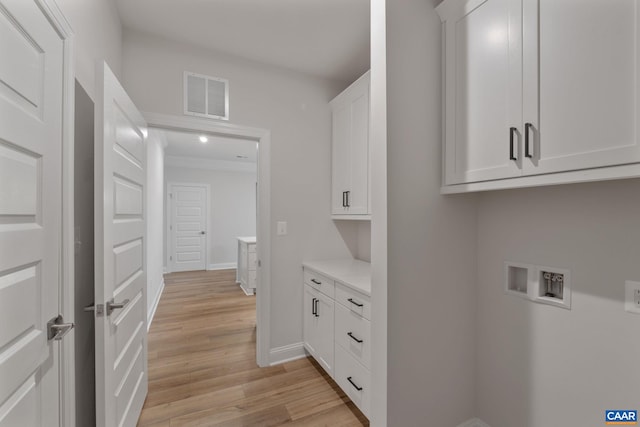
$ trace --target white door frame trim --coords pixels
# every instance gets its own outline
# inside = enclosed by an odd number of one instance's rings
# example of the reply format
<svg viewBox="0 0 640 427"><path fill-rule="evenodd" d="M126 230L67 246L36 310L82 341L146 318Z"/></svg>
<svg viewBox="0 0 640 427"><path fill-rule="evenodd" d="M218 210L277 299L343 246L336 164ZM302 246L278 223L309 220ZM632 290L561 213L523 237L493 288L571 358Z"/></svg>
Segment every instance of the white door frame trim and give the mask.
<svg viewBox="0 0 640 427"><path fill-rule="evenodd" d="M166 213L167 217L165 246L167 251L167 255L171 257L172 255L171 235L172 231L170 227L171 223L172 215L171 211L173 200L171 196L173 186L187 186L204 188L206 196L205 213L205 237L205 245L204 252L205 265L204 270L208 270L209 263L208 261L208 257L211 252L209 233L212 228L211 219L211 185L204 183L176 182L167 182L166 207ZM167 262L167 268L168 272L174 272L174 260L171 260L171 262Z"/></svg>
<svg viewBox="0 0 640 427"><path fill-rule="evenodd" d="M222 136L233 136L258 141L258 174L259 190L258 195L257 250L259 264L257 277L259 289L256 295L257 325L257 364L262 367L269 366L270 346L271 288L271 205L270 201L271 187L270 173L271 165L270 155L271 151L271 134L269 130L238 125L194 117L180 116L143 112L149 127L182 131L198 131L215 134Z"/></svg>
<svg viewBox="0 0 640 427"><path fill-rule="evenodd" d="M60 313L63 314L66 322L75 322L75 294L74 259L75 255L74 234L74 115L75 93L75 36L70 24L54 0L35 0L40 8L60 37L63 43L63 86L62 111L63 118L62 129L62 211L60 261L61 265L60 290ZM76 408L75 371L75 336L73 332L66 336L59 347L60 355L60 426L75 427L76 422L75 412Z"/></svg>

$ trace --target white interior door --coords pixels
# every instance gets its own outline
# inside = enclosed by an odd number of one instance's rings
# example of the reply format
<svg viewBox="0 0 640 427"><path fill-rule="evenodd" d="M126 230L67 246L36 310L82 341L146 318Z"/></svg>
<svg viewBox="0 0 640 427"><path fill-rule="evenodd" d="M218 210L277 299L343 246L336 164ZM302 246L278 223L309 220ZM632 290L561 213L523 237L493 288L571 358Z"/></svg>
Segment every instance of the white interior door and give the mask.
<svg viewBox="0 0 640 427"><path fill-rule="evenodd" d="M106 64L102 62L96 68L95 142L95 240L96 272L95 291L96 305L96 416L98 427L132 427L136 425L147 393L146 276L146 241L145 182L146 178L145 139L147 133L145 121Z"/></svg>
<svg viewBox="0 0 640 427"><path fill-rule="evenodd" d="M171 259L172 271L193 271L206 269L207 197L206 187L193 185L172 184L170 189L171 219L170 227L171 235Z"/></svg>
<svg viewBox="0 0 640 427"><path fill-rule="evenodd" d="M59 314L62 205L62 168L63 42L34 0L0 0L0 427L60 426L59 341L48 340L47 323Z"/></svg>

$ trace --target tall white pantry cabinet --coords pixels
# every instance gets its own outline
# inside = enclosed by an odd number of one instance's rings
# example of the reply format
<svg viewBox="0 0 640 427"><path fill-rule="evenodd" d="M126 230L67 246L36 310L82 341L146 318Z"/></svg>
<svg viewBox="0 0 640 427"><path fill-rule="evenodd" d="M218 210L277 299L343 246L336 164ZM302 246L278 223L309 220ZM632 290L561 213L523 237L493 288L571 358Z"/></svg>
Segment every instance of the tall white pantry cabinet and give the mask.
<svg viewBox="0 0 640 427"><path fill-rule="evenodd" d="M445 99L444 187L503 179L501 188L512 187L512 178L529 177L529 185L568 181L563 172L582 171L573 181L588 180L596 168L608 168L640 162L639 114L640 88L638 84L640 51L638 28L640 20L640 0L626 0L577 2L573 0L446 0L436 8L444 24ZM607 178L600 170L598 176Z"/></svg>
<svg viewBox="0 0 640 427"><path fill-rule="evenodd" d="M371 210L369 176L370 172L369 159L370 72L367 72L331 101L332 119L332 182L331 213L333 219L370 219Z"/></svg>

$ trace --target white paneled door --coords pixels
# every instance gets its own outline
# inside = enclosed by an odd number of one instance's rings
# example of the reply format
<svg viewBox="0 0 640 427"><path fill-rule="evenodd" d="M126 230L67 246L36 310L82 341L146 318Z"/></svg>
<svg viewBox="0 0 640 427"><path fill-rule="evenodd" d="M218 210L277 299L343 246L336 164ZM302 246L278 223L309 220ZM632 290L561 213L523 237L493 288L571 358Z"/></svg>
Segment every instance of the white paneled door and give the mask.
<svg viewBox="0 0 640 427"><path fill-rule="evenodd" d="M132 427L136 425L147 393L146 288L146 240L145 183L146 177L145 140L147 133L146 122L106 64L102 62L96 68L95 147L95 234L96 277L95 286L96 310L96 414L98 427Z"/></svg>
<svg viewBox="0 0 640 427"><path fill-rule="evenodd" d="M35 0L0 0L0 427L60 427L60 341L48 336L47 323L58 316L61 290L62 152L63 42Z"/></svg>
<svg viewBox="0 0 640 427"><path fill-rule="evenodd" d="M169 196L171 215L170 231L171 241L171 249L170 260L173 271L193 271L206 269L206 242L207 220L207 188L203 186L182 184L171 184Z"/></svg>

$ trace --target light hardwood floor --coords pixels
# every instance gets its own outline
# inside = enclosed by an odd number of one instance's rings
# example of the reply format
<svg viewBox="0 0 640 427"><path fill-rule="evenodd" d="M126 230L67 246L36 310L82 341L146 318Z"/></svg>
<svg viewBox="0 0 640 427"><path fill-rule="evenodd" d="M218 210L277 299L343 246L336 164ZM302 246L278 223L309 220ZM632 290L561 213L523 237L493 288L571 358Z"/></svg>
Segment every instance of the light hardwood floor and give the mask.
<svg viewBox="0 0 640 427"><path fill-rule="evenodd" d="M341 390L313 360L308 358L266 368L259 368L255 362L255 297L246 297L235 282L235 269L221 271L176 273L165 275L165 289L150 330L148 347L149 367L149 391L138 426L170 427L179 426L369 426L367 420Z"/></svg>

